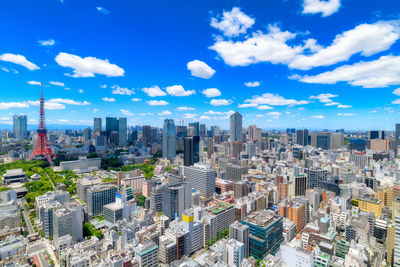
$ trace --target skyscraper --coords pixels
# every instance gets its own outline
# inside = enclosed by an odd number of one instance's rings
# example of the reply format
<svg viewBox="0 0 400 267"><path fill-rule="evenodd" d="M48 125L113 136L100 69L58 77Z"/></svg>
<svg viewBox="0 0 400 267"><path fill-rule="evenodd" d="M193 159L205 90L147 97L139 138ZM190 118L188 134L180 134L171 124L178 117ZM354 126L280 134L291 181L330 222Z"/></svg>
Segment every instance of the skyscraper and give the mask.
<svg viewBox="0 0 400 267"><path fill-rule="evenodd" d="M299 145L303 146L307 146L308 144L308 136L309 134L307 129L301 130L298 129L296 132L296 143Z"/></svg>
<svg viewBox="0 0 400 267"><path fill-rule="evenodd" d="M200 134L199 122L195 122L193 123L189 123L189 127L193 127L194 129L193 137L194 136L199 136Z"/></svg>
<svg viewBox="0 0 400 267"><path fill-rule="evenodd" d="M191 137L186 137L184 140L184 166L189 166L193 165L193 138Z"/></svg>
<svg viewBox="0 0 400 267"><path fill-rule="evenodd" d="M19 139L27 139L28 136L27 131L27 116L25 115L14 115L13 120L13 128L14 138Z"/></svg>
<svg viewBox="0 0 400 267"><path fill-rule="evenodd" d="M205 124L200 124L200 136L202 137L206 137L207 133L207 129Z"/></svg>
<svg viewBox="0 0 400 267"><path fill-rule="evenodd" d="M400 139L400 123L397 123L395 126L395 138L396 140Z"/></svg>
<svg viewBox="0 0 400 267"><path fill-rule="evenodd" d="M163 157L169 159L167 160L172 160L176 155L176 130L174 122L174 120L170 119L166 119L164 120L163 131L163 137L162 135L163 141Z"/></svg>
<svg viewBox="0 0 400 267"><path fill-rule="evenodd" d="M125 146L127 143L127 118L125 117L120 117L118 121L118 142L119 146Z"/></svg>
<svg viewBox="0 0 400 267"><path fill-rule="evenodd" d="M200 156L200 137L198 136L194 136L192 137L193 143L193 163L195 163L199 162Z"/></svg>
<svg viewBox="0 0 400 267"><path fill-rule="evenodd" d="M230 142L239 141L243 141L242 129L242 116L240 113L236 112L230 116Z"/></svg>
<svg viewBox="0 0 400 267"><path fill-rule="evenodd" d="M96 136L100 136L101 135L102 127L102 119L100 118L94 118L94 133Z"/></svg>
<svg viewBox="0 0 400 267"><path fill-rule="evenodd" d="M110 136L111 132L116 131L118 131L118 122L117 118L113 117L106 117L106 135L109 136Z"/></svg>
<svg viewBox="0 0 400 267"><path fill-rule="evenodd" d="M151 143L151 127L148 125L143 125L142 132L142 146L144 147L148 147Z"/></svg>
<svg viewBox="0 0 400 267"><path fill-rule="evenodd" d="M214 170L208 169L202 166L199 166L195 165L197 166L185 167L184 168L184 172L186 179L185 181L191 183L192 187L199 191L201 195L207 197L207 198L212 196L215 191L215 187L216 173Z"/></svg>

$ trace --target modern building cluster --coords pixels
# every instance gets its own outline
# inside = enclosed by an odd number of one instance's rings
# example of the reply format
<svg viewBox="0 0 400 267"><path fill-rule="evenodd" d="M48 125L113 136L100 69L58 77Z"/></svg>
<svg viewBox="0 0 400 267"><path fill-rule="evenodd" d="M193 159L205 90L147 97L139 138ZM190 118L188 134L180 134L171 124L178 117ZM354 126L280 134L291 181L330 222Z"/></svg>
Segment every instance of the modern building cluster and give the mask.
<svg viewBox="0 0 400 267"><path fill-rule="evenodd" d="M187 125L166 118L161 129L147 125L128 127L126 118L107 117L104 131L101 118L94 118L94 127L76 131L55 131L48 134L53 151L60 152L68 159L52 167L55 174L61 176L72 173L76 175L72 182L77 189L65 191L65 185L56 184L53 191L37 194L33 209L28 211L19 188L27 182L41 181L41 176L22 169L6 170L2 173L2 184L9 189L0 193L0 264L21 263L21 259L39 262L45 257L56 259L55 266L133 266L138 267L177 266L228 266L245 267L256 266L307 267L400 266L400 165L399 154L400 124L395 125L395 131L380 131L354 132L341 129L335 130L312 131L307 129L263 130L253 124L245 129L242 115L236 111L229 115L229 129L192 122ZM29 142L23 116L15 116L13 133L9 140L22 139ZM20 153L17 158L25 158L28 154ZM27 229L29 234L21 235Z"/></svg>

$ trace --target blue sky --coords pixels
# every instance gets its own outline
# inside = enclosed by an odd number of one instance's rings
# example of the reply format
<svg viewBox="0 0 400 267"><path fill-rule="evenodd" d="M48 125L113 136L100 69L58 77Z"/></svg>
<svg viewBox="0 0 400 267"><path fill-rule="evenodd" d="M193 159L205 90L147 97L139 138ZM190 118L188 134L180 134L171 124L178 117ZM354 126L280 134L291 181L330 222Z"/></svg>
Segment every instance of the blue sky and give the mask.
<svg viewBox="0 0 400 267"><path fill-rule="evenodd" d="M0 125L10 125L14 114L27 114L31 129L37 124L41 81L44 85L44 93L47 104L46 118L49 125L92 125L93 117L120 116L127 117L130 125L147 124L162 126L163 118L184 119L185 123L194 121L228 128L228 114L236 110L243 114L244 126L255 124L265 129L303 128L320 129L379 129L392 130L400 115L400 3L396 0L379 1L369 0L339 0L321 1L317 0L221 1L95 1L59 0L27 1L10 0L0 2L0 30L3 36L0 45Z"/></svg>

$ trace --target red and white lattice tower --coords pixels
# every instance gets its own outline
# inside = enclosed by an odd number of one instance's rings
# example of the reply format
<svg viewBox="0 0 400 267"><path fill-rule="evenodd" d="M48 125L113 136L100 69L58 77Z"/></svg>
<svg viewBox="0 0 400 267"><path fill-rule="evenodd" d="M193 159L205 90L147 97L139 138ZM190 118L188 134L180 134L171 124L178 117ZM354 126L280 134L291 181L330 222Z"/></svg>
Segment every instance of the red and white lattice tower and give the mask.
<svg viewBox="0 0 400 267"><path fill-rule="evenodd" d="M45 118L44 107L43 88L41 92L40 105L40 118L39 127L37 131L38 135L36 143L34 148L31 154L28 158L27 161L31 160L35 157L42 156L46 158L49 163L52 163L52 151L50 147L47 135L47 130L45 126Z"/></svg>

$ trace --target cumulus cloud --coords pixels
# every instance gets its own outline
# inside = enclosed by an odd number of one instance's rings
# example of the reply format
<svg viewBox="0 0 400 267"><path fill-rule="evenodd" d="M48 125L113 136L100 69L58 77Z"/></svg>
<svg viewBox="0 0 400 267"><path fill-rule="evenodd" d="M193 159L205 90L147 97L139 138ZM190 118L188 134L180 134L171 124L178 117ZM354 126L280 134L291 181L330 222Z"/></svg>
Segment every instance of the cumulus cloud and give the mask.
<svg viewBox="0 0 400 267"><path fill-rule="evenodd" d="M179 111L193 111L196 109L192 107L183 106L181 107L177 107L176 110Z"/></svg>
<svg viewBox="0 0 400 267"><path fill-rule="evenodd" d="M156 85L152 86L154 87L143 88L142 91L146 93L148 96L153 97L161 96L165 96L168 94L166 93L160 89L160 87Z"/></svg>
<svg viewBox="0 0 400 267"><path fill-rule="evenodd" d="M165 88L168 93L169 94L173 96L189 96L195 94L195 90L187 90L186 92L182 85L173 85Z"/></svg>
<svg viewBox="0 0 400 267"><path fill-rule="evenodd" d="M338 113L338 116L354 116L358 114L350 113Z"/></svg>
<svg viewBox="0 0 400 267"><path fill-rule="evenodd" d="M214 75L216 71L206 64L205 62L197 60L194 60L187 63L187 69L191 71L191 75L197 77L205 79L209 79L210 78Z"/></svg>
<svg viewBox="0 0 400 267"><path fill-rule="evenodd" d="M123 109L120 109L120 112L127 116L133 116L134 115L131 111Z"/></svg>
<svg viewBox="0 0 400 267"><path fill-rule="evenodd" d="M125 95L129 95L129 96L133 94L135 94L133 88L132 90L127 88L123 88L118 85L113 85L112 87L113 91L112 89L112 94Z"/></svg>
<svg viewBox="0 0 400 267"><path fill-rule="evenodd" d="M246 82L243 84L247 87L256 87L260 86L261 83L259 81L256 81L252 82Z"/></svg>
<svg viewBox="0 0 400 267"><path fill-rule="evenodd" d="M139 102L143 100L140 98L132 98L131 101L135 102Z"/></svg>
<svg viewBox="0 0 400 267"><path fill-rule="evenodd" d="M313 119L322 119L326 118L322 115L315 115L310 117Z"/></svg>
<svg viewBox="0 0 400 267"><path fill-rule="evenodd" d="M266 105L261 105L256 107L258 108L256 109L261 110L268 110L273 109L273 107Z"/></svg>
<svg viewBox="0 0 400 267"><path fill-rule="evenodd" d="M80 93L84 93L84 90L83 89L79 89L78 92Z"/></svg>
<svg viewBox="0 0 400 267"><path fill-rule="evenodd" d="M255 106L262 105L280 106L287 105L292 106L297 105L301 105L308 104L309 102L305 100L286 99L278 94L264 93L263 95L259 96L258 95L254 96L250 99L246 99L244 102Z"/></svg>
<svg viewBox="0 0 400 267"><path fill-rule="evenodd" d="M27 60L25 56L8 53L3 53L5 54L0 55L0 61L10 62L16 64L23 66L29 69L30 70L36 70L40 69L38 66L31 62Z"/></svg>
<svg viewBox="0 0 400 267"><path fill-rule="evenodd" d="M311 14L322 13L322 16L325 17L329 16L338 11L341 5L340 0L303 0L303 14Z"/></svg>
<svg viewBox="0 0 400 267"><path fill-rule="evenodd" d="M245 103L243 104L239 104L238 107L241 108L256 107L259 105L256 103Z"/></svg>
<svg viewBox="0 0 400 267"><path fill-rule="evenodd" d="M183 114L183 118L186 119L195 119L197 116L197 114L187 113L185 114Z"/></svg>
<svg viewBox="0 0 400 267"><path fill-rule="evenodd" d="M49 40L40 40L38 41L40 45L45 46L51 46L55 45L55 40L51 39L47 39Z"/></svg>
<svg viewBox="0 0 400 267"><path fill-rule="evenodd" d="M216 88L207 88L209 89L205 89L201 92L207 97L210 98L220 96L221 94L220 90L219 90Z"/></svg>
<svg viewBox="0 0 400 267"><path fill-rule="evenodd" d="M162 106L170 104L166 101L162 100L152 100L150 101L146 101L148 105L153 106Z"/></svg>
<svg viewBox="0 0 400 267"><path fill-rule="evenodd" d="M97 8L96 6L97 11L103 14L109 14L110 13L109 10L106 9L106 8L98 6Z"/></svg>
<svg viewBox="0 0 400 267"><path fill-rule="evenodd" d="M287 44L288 41L294 39L296 35L287 31L281 31L280 28L275 25L269 25L268 29L268 33L263 33L260 31L254 32L251 37L248 38L243 41L237 41L218 39L215 44L209 47L211 49L218 53L227 65L232 66L245 66L261 62L269 62L275 64L283 63L288 65L293 58L305 49L301 46L296 46L292 47Z"/></svg>
<svg viewBox="0 0 400 267"><path fill-rule="evenodd" d="M393 91L392 93L398 96L400 96L400 88L398 88L394 90Z"/></svg>
<svg viewBox="0 0 400 267"><path fill-rule="evenodd" d="M312 99L316 99L323 103L333 102L331 98L338 97L338 95L336 95L329 93L325 93L327 94L320 94L316 96L311 96L308 98Z"/></svg>
<svg viewBox="0 0 400 267"><path fill-rule="evenodd" d="M61 52L56 56L55 61L61 66L73 69L73 74L65 74L68 76L75 77L95 77L95 74L105 75L109 77L114 77L123 76L125 71L121 68L115 64L110 63L107 59L104 60L93 57L87 57L83 58L79 56L71 54Z"/></svg>
<svg viewBox="0 0 400 267"><path fill-rule="evenodd" d="M210 115L227 115L229 116L235 112L231 110L232 111L222 112L210 110L206 112L205 113L205 114Z"/></svg>
<svg viewBox="0 0 400 267"><path fill-rule="evenodd" d="M27 81L28 84L33 85L39 85L40 87L41 83L42 82L36 81Z"/></svg>
<svg viewBox="0 0 400 267"><path fill-rule="evenodd" d="M267 114L267 115L272 116L280 116L283 114L280 112L270 112L268 113Z"/></svg>
<svg viewBox="0 0 400 267"><path fill-rule="evenodd" d="M232 104L233 102L232 100L222 99L212 99L210 102L211 105L216 106L226 106Z"/></svg>
<svg viewBox="0 0 400 267"><path fill-rule="evenodd" d="M87 101L77 101L69 99L57 98L53 99L51 99L46 103L61 103L71 105L82 105L80 106L90 105L91 103Z"/></svg>
<svg viewBox="0 0 400 267"><path fill-rule="evenodd" d="M343 109L347 108L351 108L353 106L349 105L344 105L340 104L336 107L341 108L345 108Z"/></svg>
<svg viewBox="0 0 400 267"><path fill-rule="evenodd" d="M65 109L66 107L65 105L57 102L46 101L44 104L45 109L52 110L58 110ZM40 101L27 101L29 108L29 105L35 106L39 106L40 105Z"/></svg>
<svg viewBox="0 0 400 267"><path fill-rule="evenodd" d="M115 98L103 97L102 100L108 102L115 102Z"/></svg>
<svg viewBox="0 0 400 267"><path fill-rule="evenodd" d="M336 102L328 102L323 105L328 106L336 106L341 104L337 102Z"/></svg>
<svg viewBox="0 0 400 267"><path fill-rule="evenodd" d="M0 102L0 110L6 110L14 108L27 108L29 107L29 103L25 102Z"/></svg>
<svg viewBox="0 0 400 267"><path fill-rule="evenodd" d="M359 25L353 29L337 35L330 46L319 49L316 53L308 55L298 55L290 62L289 67L292 68L306 70L320 66L329 66L339 62L346 61L353 55L359 53L364 56L370 56L390 48L400 37L400 33L399 22L387 21L382 21L372 24L363 24Z"/></svg>
<svg viewBox="0 0 400 267"><path fill-rule="evenodd" d="M224 35L230 37L237 36L246 32L255 22L255 20L244 13L237 7L233 7L231 11L227 12L223 12L222 20L221 18L220 22L217 18L211 18L211 26L223 32Z"/></svg>
<svg viewBox="0 0 400 267"><path fill-rule="evenodd" d="M331 71L324 72L314 76L308 76L306 75L298 78L301 82L321 84L335 84L342 81L355 86L361 86L365 88L373 88L386 87L392 85L396 85L400 84L400 56L394 56L391 55L387 56L381 56L379 59L367 62L361 62L350 65L345 65L337 68Z"/></svg>
<svg viewBox="0 0 400 267"><path fill-rule="evenodd" d="M166 110L165 111L159 112L158 115L161 116L167 116L172 114L170 111Z"/></svg>
<svg viewBox="0 0 400 267"><path fill-rule="evenodd" d="M208 116L204 116L204 115L200 117L199 120L209 120L212 119Z"/></svg>
<svg viewBox="0 0 400 267"><path fill-rule="evenodd" d="M66 85L64 83L55 81L50 81L49 83L53 85L58 86L64 87Z"/></svg>

